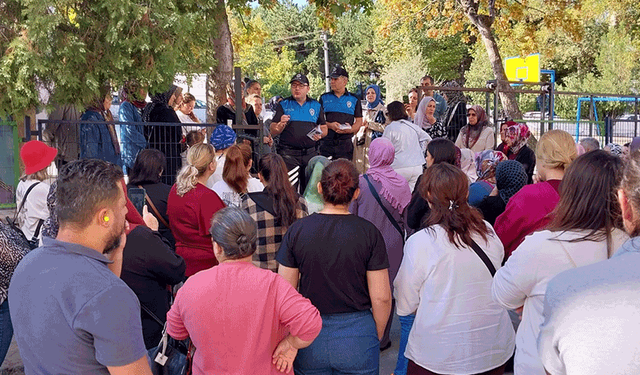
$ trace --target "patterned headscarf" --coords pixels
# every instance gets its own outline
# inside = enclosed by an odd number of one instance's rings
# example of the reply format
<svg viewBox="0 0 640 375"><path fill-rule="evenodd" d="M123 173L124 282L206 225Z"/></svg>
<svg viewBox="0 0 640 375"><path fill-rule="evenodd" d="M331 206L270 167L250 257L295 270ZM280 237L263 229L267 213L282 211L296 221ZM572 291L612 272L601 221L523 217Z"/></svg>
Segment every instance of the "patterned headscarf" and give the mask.
<svg viewBox="0 0 640 375"><path fill-rule="evenodd" d="M507 160L507 158L505 154L499 151L490 150L486 150L477 154L476 159L476 164L478 180L485 180L495 184L495 179L496 167L499 162Z"/></svg>
<svg viewBox="0 0 640 375"><path fill-rule="evenodd" d="M521 163L514 160L507 160L497 164L496 169L496 184L499 196L503 199L506 205L510 198L526 185L528 177Z"/></svg>
<svg viewBox="0 0 640 375"><path fill-rule="evenodd" d="M379 137L372 141L368 152L370 167L366 174L381 184L380 194L395 208L402 212L409 203L411 199L411 190L406 179L399 175L391 166L394 160L395 154L395 150L391 141L386 138Z"/></svg>
<svg viewBox="0 0 640 375"><path fill-rule="evenodd" d="M477 121L475 125L468 124L462 128L460 132L463 142L463 146L466 148L472 148L475 144L479 138L482 131L484 127L488 126L488 122L486 114L484 108L479 105L473 105L467 111L473 110L476 114Z"/></svg>
<svg viewBox="0 0 640 375"><path fill-rule="evenodd" d="M531 133L527 125L510 121L506 123L509 125L506 132L507 137L510 141L511 145L506 149L514 155L518 154L519 151L526 145Z"/></svg>
<svg viewBox="0 0 640 375"><path fill-rule="evenodd" d="M622 156L622 146L618 144L614 143L610 143L605 146L605 147L609 149L610 153L619 157Z"/></svg>
<svg viewBox="0 0 640 375"><path fill-rule="evenodd" d="M381 94L379 86L374 84L370 84L365 90L365 96L367 95L366 94L370 88L374 90L376 95L376 98L373 103L371 103L367 101L367 108L370 109L374 109L380 104L384 104L381 97Z"/></svg>
<svg viewBox="0 0 640 375"><path fill-rule="evenodd" d="M138 92L140 88L139 84L135 82L129 81L124 84L123 87L119 93L119 98L121 103L127 101L133 104L136 108L143 109L146 104L145 98L139 98L139 92Z"/></svg>
<svg viewBox="0 0 640 375"><path fill-rule="evenodd" d="M219 124L214 129L210 138L210 144L213 145L216 150L223 150L230 147L235 143L237 136L235 132L232 128L227 125L223 124Z"/></svg>

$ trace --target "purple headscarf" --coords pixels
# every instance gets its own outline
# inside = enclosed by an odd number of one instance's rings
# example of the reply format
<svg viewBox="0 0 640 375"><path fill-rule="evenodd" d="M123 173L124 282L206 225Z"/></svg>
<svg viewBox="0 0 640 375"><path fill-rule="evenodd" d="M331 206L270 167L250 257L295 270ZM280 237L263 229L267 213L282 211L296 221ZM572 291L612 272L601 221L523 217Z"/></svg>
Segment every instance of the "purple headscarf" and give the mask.
<svg viewBox="0 0 640 375"><path fill-rule="evenodd" d="M369 161L370 167L367 173L372 179L382 184L380 194L395 208L402 212L409 203L411 199L411 191L407 181L401 176L391 167L395 154L394 146L390 140L380 137L371 142L369 150Z"/></svg>

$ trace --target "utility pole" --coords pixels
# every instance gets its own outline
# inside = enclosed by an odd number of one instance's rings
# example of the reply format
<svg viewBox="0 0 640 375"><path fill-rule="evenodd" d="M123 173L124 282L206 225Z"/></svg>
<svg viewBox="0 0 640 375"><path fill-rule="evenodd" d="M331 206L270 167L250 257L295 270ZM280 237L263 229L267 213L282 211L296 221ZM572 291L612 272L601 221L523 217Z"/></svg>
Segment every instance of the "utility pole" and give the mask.
<svg viewBox="0 0 640 375"><path fill-rule="evenodd" d="M330 75L329 66L329 55L328 40L327 35L325 31L322 31L321 35L321 39L323 42L324 56L325 74L326 88L326 92L330 92L330 82L329 73Z"/></svg>

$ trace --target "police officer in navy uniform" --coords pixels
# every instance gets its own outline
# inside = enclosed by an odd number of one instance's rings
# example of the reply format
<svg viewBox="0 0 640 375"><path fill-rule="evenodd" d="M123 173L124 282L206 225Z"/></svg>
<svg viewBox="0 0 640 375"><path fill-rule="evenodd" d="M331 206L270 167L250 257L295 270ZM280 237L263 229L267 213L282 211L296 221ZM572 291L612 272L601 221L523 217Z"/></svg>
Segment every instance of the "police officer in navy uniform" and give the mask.
<svg viewBox="0 0 640 375"><path fill-rule="evenodd" d="M346 90L346 85L348 81L348 73L341 67L337 65L332 71L329 77L331 78L331 91L320 96L320 102L324 110L329 131L327 136L321 141L320 148L320 154L333 159L343 158L352 161L354 148L352 139L353 135L357 133L363 122L362 110L360 100L355 96Z"/></svg>
<svg viewBox="0 0 640 375"><path fill-rule="evenodd" d="M304 192L306 185L305 169L310 159L318 154L317 145L319 140L327 135L327 128L323 110L319 102L309 97L309 81L305 75L298 73L291 80L291 96L279 102L276 106L270 130L272 136L280 135L277 151L283 158L289 171L298 166L299 192Z"/></svg>

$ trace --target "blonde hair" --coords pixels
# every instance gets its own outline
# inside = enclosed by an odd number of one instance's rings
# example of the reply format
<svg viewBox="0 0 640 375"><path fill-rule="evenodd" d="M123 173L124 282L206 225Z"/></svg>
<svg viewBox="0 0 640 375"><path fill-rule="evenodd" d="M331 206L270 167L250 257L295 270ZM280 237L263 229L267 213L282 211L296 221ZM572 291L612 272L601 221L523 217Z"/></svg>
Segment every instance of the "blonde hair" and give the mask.
<svg viewBox="0 0 640 375"><path fill-rule="evenodd" d="M25 181L30 180L34 180L43 181L49 178L48 167L46 167L34 173L28 175L24 174L20 177L20 180Z"/></svg>
<svg viewBox="0 0 640 375"><path fill-rule="evenodd" d="M214 161L215 153L215 149L212 145L201 143L190 147L187 153L187 164L180 171L176 179L176 188L178 196L182 196L196 187L198 178L202 176L206 171L210 163Z"/></svg>
<svg viewBox="0 0 640 375"><path fill-rule="evenodd" d="M571 135L565 131L557 129L554 129L544 134L537 143L535 155L539 164L551 169L559 169L566 170L569 165L578 157L578 155L575 143Z"/></svg>

